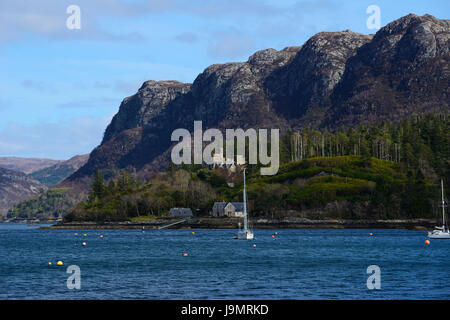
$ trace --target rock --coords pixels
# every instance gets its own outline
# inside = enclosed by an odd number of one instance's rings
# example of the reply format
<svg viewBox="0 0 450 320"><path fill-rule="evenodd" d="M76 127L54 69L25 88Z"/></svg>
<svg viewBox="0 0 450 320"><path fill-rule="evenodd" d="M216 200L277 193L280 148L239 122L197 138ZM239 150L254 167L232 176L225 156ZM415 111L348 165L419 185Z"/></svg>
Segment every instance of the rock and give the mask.
<svg viewBox="0 0 450 320"><path fill-rule="evenodd" d="M117 114L116 114L107 128L104 135L103 142L107 141L124 130L145 126L167 106L167 104L175 99L180 95L187 93L190 89L190 84L186 84L176 81L155 81L151 80L144 83L135 95L124 99Z"/></svg>
<svg viewBox="0 0 450 320"><path fill-rule="evenodd" d="M106 130L102 144L92 151L88 163L59 185L75 187L81 184L88 186L90 177L97 168L109 170L122 169L136 170L138 174L148 175L168 167L171 144L170 138L172 131L178 128L185 128L192 131L194 120L203 120L203 128L279 128L282 134L288 130L306 128L327 128L331 130L341 127L384 120L394 121L405 118L415 113L449 109L449 47L450 25L448 20L440 20L428 15L407 15L383 27L374 35L364 35L347 30L340 32L322 32L315 35L302 46L286 48L282 50L266 49L254 53L247 61L212 65L205 69L191 85L173 81L146 81L136 94L123 100L118 112Z"/></svg>

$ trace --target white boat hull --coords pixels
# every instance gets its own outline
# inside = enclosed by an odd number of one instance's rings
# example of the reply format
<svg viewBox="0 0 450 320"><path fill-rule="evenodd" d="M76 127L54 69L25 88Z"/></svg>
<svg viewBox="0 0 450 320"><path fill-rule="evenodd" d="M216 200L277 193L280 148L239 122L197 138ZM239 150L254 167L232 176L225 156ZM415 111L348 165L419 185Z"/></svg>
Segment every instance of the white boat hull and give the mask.
<svg viewBox="0 0 450 320"><path fill-rule="evenodd" d="M444 195L443 181L441 178L441 199L442 203L441 208L442 206L442 226L436 226L434 230L433 231L428 233L428 237L434 239L450 239L450 231L447 226L446 228L445 213L445 207L446 207Z"/></svg>
<svg viewBox="0 0 450 320"><path fill-rule="evenodd" d="M434 239L450 239L450 232L446 231L433 231L432 233L430 232L428 233L428 237Z"/></svg>
<svg viewBox="0 0 450 320"><path fill-rule="evenodd" d="M242 240L252 240L254 239L254 235L252 231L247 229L248 230L241 230L238 232L237 239Z"/></svg>

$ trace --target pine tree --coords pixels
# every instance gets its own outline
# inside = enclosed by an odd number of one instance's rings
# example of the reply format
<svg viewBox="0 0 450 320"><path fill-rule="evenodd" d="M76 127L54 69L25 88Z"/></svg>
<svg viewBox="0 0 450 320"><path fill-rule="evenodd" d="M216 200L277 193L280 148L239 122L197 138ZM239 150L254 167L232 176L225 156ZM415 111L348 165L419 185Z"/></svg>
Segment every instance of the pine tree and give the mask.
<svg viewBox="0 0 450 320"><path fill-rule="evenodd" d="M91 192L93 197L98 200L103 198L105 196L106 190L105 185L102 174L100 169L97 169L94 178L92 185Z"/></svg>

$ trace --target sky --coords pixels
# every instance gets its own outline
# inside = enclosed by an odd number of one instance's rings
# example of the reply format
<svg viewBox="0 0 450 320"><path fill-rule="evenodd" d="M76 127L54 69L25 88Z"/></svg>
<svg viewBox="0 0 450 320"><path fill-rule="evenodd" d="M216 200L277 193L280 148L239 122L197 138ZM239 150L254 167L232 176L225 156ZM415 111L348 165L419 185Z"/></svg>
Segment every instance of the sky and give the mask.
<svg viewBox="0 0 450 320"><path fill-rule="evenodd" d="M287 46L301 45L317 32L350 30L365 34L376 33L375 29L368 29L366 22L370 15L366 11L371 4L380 7L381 26L410 13L421 15L428 13L442 19L449 19L450 0L377 1L371 0L131 0L0 0L0 156L47 158L63 160L78 154L87 154L100 143L105 129L126 96L134 95L145 80L175 80L192 83L198 74L211 64L245 60L256 51L268 48L280 50ZM66 9L75 4L80 10L80 28L68 29L67 24L74 12Z"/></svg>

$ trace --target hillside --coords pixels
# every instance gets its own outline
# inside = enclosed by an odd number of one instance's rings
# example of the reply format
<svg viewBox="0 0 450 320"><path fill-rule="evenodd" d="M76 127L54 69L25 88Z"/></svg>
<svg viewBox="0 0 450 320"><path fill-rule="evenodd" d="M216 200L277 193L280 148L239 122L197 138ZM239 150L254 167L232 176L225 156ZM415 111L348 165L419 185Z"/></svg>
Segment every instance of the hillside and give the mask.
<svg viewBox="0 0 450 320"><path fill-rule="evenodd" d="M249 181L249 197L253 215L259 216L274 216L293 215L299 217L321 218L342 217L348 219L432 218L436 210L437 187L441 178L448 184L450 173L450 119L447 114L431 114L411 117L398 123L383 122L369 126L360 126L332 133L326 130L304 130L300 132L289 132L281 141L280 156L282 165L276 176L260 176L258 165L248 165ZM60 217L71 211L66 220L96 221L137 219L147 215L155 216L164 215L172 206L190 207L198 214L208 214L214 201L230 200L237 201L241 200L242 176L223 169L212 170L202 166L171 166L167 170L147 179L142 179L136 174L130 174L126 170L114 172L98 172L86 196L74 194L70 189L53 188L13 206L7 215L11 217L34 218L51 218ZM449 197L450 188L445 188ZM228 187L230 182L236 187Z"/></svg>
<svg viewBox="0 0 450 320"><path fill-rule="evenodd" d="M65 161L61 161L53 165L33 172L29 175L34 179L38 181L49 188L53 186L62 181L76 171L88 161L89 155L81 155L75 156L70 159Z"/></svg>
<svg viewBox="0 0 450 320"><path fill-rule="evenodd" d="M67 195L68 189L49 189L47 190L43 190L39 193L20 202L10 207L5 218L32 219L41 219L46 220L62 218L64 214L68 212L80 200L73 197L68 197Z"/></svg>
<svg viewBox="0 0 450 320"><path fill-rule="evenodd" d="M273 176L260 176L258 165L248 165L248 197L253 217L276 217L293 216L314 219L398 219L435 218L438 211L439 181L442 177L448 186L450 174L450 120L447 114L441 115L429 114L425 116L409 118L398 123L382 123L368 127L363 126L334 133L314 130L288 134L282 142L281 154L282 164L278 173ZM65 216L65 221L123 221L149 215L153 217L163 216L171 207L190 207L196 214L208 215L215 201L242 201L242 174L230 172L222 168L212 169L198 165L171 166L167 171L156 174L149 180L136 179L126 171L118 173L115 178L107 178L99 169L96 173L87 200L80 203ZM229 183L233 183L236 187L230 187ZM450 193L447 186L447 198Z"/></svg>
<svg viewBox="0 0 450 320"><path fill-rule="evenodd" d="M13 205L29 197L35 196L41 192L41 190L45 190L47 188L45 186L27 176L25 173L2 168L0 168L0 218L5 216L9 208Z"/></svg>
<svg viewBox="0 0 450 320"><path fill-rule="evenodd" d="M422 180L409 180L401 165L393 162L371 158L367 161L359 156L339 156L314 158L290 163L282 166L279 174L263 178L258 174L250 175L248 181L248 192L249 206L253 217L281 218L286 216L313 219L396 219L435 218L437 212L433 204L439 194L437 187ZM139 183L131 180L126 184L115 181L97 189L93 188L90 199L79 204L64 217L65 222L82 221L122 221L135 219L141 217L164 217L172 207L189 207L199 216L209 215L214 201L242 201L242 174L238 174L232 179L238 182L238 187L231 188L225 183L226 179L216 170L196 168L181 168L165 173L159 173L146 183ZM96 195L97 190L103 190Z"/></svg>
<svg viewBox="0 0 450 320"><path fill-rule="evenodd" d="M3 168L23 172L27 174L30 174L34 172L51 166L56 164L60 162L59 160L46 159L34 158L7 157L0 157L0 167Z"/></svg>
<svg viewBox="0 0 450 320"><path fill-rule="evenodd" d="M419 16L411 14L392 22L382 28L374 35L364 35L350 31L318 33L300 46L286 48L282 50L267 49L256 52L247 61L212 65L205 69L191 85L175 81L146 81L135 95L124 99L118 111L106 129L102 143L91 152L88 162L58 186L72 188L75 193L86 192L97 169L101 169L109 178L118 169L135 170L140 178L148 178L154 173L164 171L168 168L170 150L173 145L170 138L172 131L178 128L185 128L192 132L194 120L203 120L203 128L280 128L282 135L307 129L335 131L339 129L377 123L381 121L396 122L414 115L433 112L442 113L449 109L449 60L450 22L429 15Z"/></svg>

